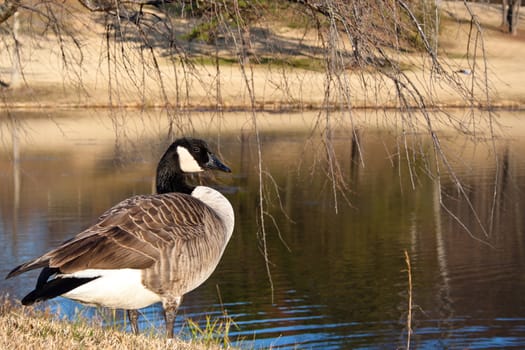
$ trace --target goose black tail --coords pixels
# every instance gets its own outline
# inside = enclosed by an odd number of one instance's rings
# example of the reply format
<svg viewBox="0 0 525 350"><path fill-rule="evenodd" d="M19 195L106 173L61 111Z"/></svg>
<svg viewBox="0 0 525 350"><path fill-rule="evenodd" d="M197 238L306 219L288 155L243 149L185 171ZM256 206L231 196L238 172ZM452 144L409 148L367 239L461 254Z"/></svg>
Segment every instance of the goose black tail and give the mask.
<svg viewBox="0 0 525 350"><path fill-rule="evenodd" d="M56 297L68 292L76 288L97 278L97 277L82 278L68 277L58 277L53 279L49 281L43 282L39 279L39 282L34 290L24 297L21 301L23 305L31 305L35 303Z"/></svg>

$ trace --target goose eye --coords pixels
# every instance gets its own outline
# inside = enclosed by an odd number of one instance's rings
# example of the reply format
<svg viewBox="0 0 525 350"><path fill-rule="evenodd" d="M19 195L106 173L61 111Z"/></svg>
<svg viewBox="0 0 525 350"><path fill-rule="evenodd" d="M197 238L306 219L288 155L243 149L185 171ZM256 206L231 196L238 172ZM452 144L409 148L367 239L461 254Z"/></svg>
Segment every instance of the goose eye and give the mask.
<svg viewBox="0 0 525 350"><path fill-rule="evenodd" d="M199 152L200 154L200 148L198 147L193 147L193 152L198 154Z"/></svg>

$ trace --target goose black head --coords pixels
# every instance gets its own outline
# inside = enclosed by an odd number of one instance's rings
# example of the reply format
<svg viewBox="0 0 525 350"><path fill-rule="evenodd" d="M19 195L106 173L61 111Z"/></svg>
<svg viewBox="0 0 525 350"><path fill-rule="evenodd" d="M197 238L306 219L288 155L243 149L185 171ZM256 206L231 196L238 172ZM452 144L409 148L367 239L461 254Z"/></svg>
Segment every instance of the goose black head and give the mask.
<svg viewBox="0 0 525 350"><path fill-rule="evenodd" d="M217 170L225 172L231 172L230 168L223 164L209 149L207 144L203 140L192 138L180 138L173 142L163 155L157 167L157 193L178 192L191 193L194 187L187 185L184 180L183 174L202 172L208 170Z"/></svg>
<svg viewBox="0 0 525 350"><path fill-rule="evenodd" d="M226 172L231 172L231 170L218 159L209 149L207 145L202 139L183 138L175 141L174 143L179 162L180 170L185 173L190 173L199 172L207 170L218 170Z"/></svg>

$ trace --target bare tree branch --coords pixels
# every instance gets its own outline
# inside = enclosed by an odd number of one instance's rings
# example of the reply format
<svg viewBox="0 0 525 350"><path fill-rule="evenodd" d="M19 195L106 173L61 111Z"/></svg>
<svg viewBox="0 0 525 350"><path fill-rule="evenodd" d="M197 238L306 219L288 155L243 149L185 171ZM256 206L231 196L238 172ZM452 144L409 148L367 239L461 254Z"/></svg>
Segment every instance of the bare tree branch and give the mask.
<svg viewBox="0 0 525 350"><path fill-rule="evenodd" d="M21 4L20 0L4 0L4 4L0 4L0 24L4 22L12 16L18 9Z"/></svg>
<svg viewBox="0 0 525 350"><path fill-rule="evenodd" d="M145 6L143 5L158 6L168 4L173 2L173 0L125 0L123 1L119 0L115 1L107 0L78 0L81 4L91 11L102 11L106 12L115 10L123 5L138 5Z"/></svg>

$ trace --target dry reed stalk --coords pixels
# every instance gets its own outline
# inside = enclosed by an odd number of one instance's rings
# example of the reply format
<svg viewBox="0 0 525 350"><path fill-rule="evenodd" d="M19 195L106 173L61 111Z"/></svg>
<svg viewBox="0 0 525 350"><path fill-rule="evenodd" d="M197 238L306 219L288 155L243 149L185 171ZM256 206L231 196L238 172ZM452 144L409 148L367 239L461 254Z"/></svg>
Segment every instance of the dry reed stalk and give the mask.
<svg viewBox="0 0 525 350"><path fill-rule="evenodd" d="M408 301L407 326L407 342L406 349L409 350L410 348L411 337L412 331L412 295L412 278L410 258L408 253L406 250L404 251L406 266L407 264L408 286Z"/></svg>

